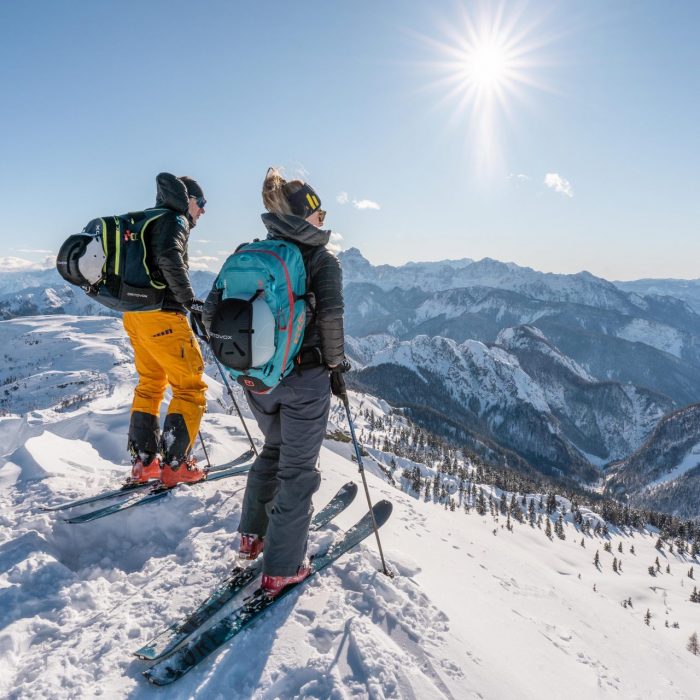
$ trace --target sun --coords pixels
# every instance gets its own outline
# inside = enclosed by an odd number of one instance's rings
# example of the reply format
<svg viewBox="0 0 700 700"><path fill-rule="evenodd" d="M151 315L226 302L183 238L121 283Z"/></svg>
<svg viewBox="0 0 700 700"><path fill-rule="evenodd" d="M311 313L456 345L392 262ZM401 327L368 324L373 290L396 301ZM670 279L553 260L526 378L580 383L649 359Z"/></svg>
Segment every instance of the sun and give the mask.
<svg viewBox="0 0 700 700"><path fill-rule="evenodd" d="M503 45L496 41L488 40L471 47L464 59L463 74L465 82L473 86L478 90L491 91L502 87L506 84L509 74L509 56Z"/></svg>
<svg viewBox="0 0 700 700"><path fill-rule="evenodd" d="M437 57L422 66L428 68L431 78L428 90L441 93L435 107L447 112L452 123L467 127L469 135L468 148L470 158L480 177L486 178L495 174L503 164L503 145L506 122L517 121L517 106L528 99L530 91L549 89L542 81L540 73L544 63L543 48L550 42L540 30L538 19L526 15L527 6L521 5L506 12L505 5L490 1L479 5L476 12L468 13L466 9L458 21L450 23L445 31L448 37L442 41L423 36L419 37Z"/></svg>

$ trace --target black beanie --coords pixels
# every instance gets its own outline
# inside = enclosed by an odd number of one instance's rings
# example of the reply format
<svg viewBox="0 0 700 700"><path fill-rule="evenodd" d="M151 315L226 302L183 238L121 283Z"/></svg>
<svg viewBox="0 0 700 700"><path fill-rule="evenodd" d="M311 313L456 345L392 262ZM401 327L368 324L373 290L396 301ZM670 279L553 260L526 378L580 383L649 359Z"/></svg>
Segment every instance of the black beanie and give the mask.
<svg viewBox="0 0 700 700"><path fill-rule="evenodd" d="M185 186L189 197L205 197L202 189L196 180L188 176L182 176L178 178Z"/></svg>

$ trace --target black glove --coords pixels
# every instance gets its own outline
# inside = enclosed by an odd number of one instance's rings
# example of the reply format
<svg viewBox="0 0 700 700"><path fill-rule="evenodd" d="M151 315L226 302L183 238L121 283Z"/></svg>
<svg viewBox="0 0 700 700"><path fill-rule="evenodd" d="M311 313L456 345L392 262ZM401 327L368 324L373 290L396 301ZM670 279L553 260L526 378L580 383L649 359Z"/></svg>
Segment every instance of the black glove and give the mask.
<svg viewBox="0 0 700 700"><path fill-rule="evenodd" d="M338 365L331 368L330 380L332 393L344 402L347 402L347 390L343 374L346 372L351 370L351 365L347 359L345 359Z"/></svg>
<svg viewBox="0 0 700 700"><path fill-rule="evenodd" d="M190 325L195 335L204 340L208 340L208 334L202 320L202 314L204 307L204 303L200 300L195 299L187 305L190 313Z"/></svg>

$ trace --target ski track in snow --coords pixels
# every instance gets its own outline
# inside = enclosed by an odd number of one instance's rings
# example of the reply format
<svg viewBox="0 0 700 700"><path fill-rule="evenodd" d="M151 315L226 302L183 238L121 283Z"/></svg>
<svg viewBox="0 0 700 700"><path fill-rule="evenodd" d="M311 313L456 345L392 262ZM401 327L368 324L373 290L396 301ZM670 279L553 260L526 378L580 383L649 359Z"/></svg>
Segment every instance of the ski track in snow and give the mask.
<svg viewBox="0 0 700 700"><path fill-rule="evenodd" d="M608 698L681 699L698 697L700 660L684 649L690 633L700 630L700 606L687 601L694 584L685 573L696 561L655 550L656 534L611 532L614 554L603 552L603 539L581 535L567 519L565 540L547 540L542 530L514 522L514 532L504 529L504 519L452 511L391 487L375 460L387 467L392 457L370 448L365 467L373 499L390 498L396 507L381 533L385 554L396 575L392 580L382 575L375 542L371 538L275 606L258 622L166 690L149 686L139 674L148 666L131 654L162 628L191 610L234 565L244 476L180 489L156 503L83 525L69 525L62 520L69 512L43 512L37 506L98 492L119 482L129 470L124 447L133 377L114 358L115 346L73 331L74 351L89 353L95 368L113 385L113 391L59 412L47 404L27 413L0 419L3 456L0 462L0 684L0 696L14 700L44 698L354 698L488 698ZM244 451L247 445L240 423L219 406L222 388L210 374L209 410L201 427L213 463L222 463ZM322 506L345 481L359 479L348 443L327 440L321 455L322 485L313 502ZM356 521L367 509L361 489L355 502L331 527L310 536L310 552ZM66 325L80 327L81 319L43 318L45 336L59 342ZM370 408L377 416L387 416L387 404L370 397L352 396L353 411ZM329 431L345 428L340 410L334 406ZM652 579L646 570L658 555L665 570ZM611 571L613 554L625 563L622 575ZM396 457L395 479L412 462ZM116 337L119 321L103 320L105 328ZM357 416L358 434L368 434L367 421ZM603 567L596 571L591 561L599 549ZM650 628L642 621L647 608L653 614ZM433 473L432 465L421 465L424 476ZM633 608L620 605L630 595ZM678 621L680 630L664 625Z"/></svg>

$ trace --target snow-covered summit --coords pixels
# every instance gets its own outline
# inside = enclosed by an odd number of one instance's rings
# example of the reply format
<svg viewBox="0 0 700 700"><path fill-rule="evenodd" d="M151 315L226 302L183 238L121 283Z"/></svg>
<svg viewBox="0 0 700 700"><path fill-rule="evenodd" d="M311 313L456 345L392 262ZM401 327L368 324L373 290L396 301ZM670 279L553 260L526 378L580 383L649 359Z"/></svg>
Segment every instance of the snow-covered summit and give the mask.
<svg viewBox="0 0 700 700"><path fill-rule="evenodd" d="M433 262L413 262L400 266L380 265L375 267L354 247L338 255L343 266L345 283L365 283L375 285L385 290L418 288L431 292L478 286L514 291L539 300L575 303L620 311L628 311L635 305L629 295L617 288L614 284L586 272L571 275L539 272L531 268L487 258L477 261L466 258Z"/></svg>

